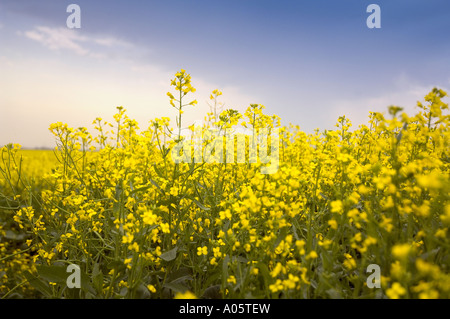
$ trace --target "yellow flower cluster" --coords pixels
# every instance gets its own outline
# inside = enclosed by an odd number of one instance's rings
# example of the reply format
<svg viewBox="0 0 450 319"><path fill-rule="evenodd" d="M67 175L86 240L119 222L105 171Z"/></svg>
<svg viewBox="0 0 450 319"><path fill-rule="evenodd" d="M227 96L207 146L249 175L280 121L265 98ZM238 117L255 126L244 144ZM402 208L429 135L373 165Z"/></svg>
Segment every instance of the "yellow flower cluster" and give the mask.
<svg viewBox="0 0 450 319"><path fill-rule="evenodd" d="M448 258L450 251L450 130L444 91L434 88L419 105L419 112L412 117L393 105L388 110L388 115L370 112L369 123L354 129L346 116L339 117L335 129L307 134L294 125L281 126L279 117L263 114L264 106L252 103L243 114L235 110L225 110L216 115L211 112L202 132L214 127L222 136L239 129L255 132L261 129L279 130L279 166L274 174L262 174L261 168L263 164L251 158L251 140L247 137L244 151L236 147L233 155L244 154L245 162L225 160L209 163L195 161L195 148L190 162L175 163L170 156L175 143L190 137L181 135L182 108L197 102L182 102L188 94L195 92L190 75L182 69L171 82L177 92L167 94L171 105L178 109L177 120L178 135L173 136L169 118L151 120L148 128L140 131L137 122L128 118L125 108L119 107L112 124L98 117L94 122L98 135L94 138L85 128L73 129L62 123L51 124L50 129L57 141L54 160L41 159L37 163L21 157L20 145L6 145L1 150L0 173L0 296L67 297L79 296L105 298L249 298L450 298ZM53 277L50 284L43 267L57 270L67 263L78 264L88 279L80 291L75 293ZM371 264L379 265L381 270L381 289L368 288L366 268ZM214 89L209 99L216 101L223 93ZM200 146L207 148L213 140L205 138Z"/></svg>

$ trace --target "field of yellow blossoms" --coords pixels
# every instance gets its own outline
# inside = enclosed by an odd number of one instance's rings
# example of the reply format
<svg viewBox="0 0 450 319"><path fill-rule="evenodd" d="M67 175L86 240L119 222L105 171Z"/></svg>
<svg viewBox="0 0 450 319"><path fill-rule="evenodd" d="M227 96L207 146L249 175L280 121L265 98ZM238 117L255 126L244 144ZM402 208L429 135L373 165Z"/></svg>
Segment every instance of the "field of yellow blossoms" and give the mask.
<svg viewBox="0 0 450 319"><path fill-rule="evenodd" d="M189 125L183 121L183 112L194 109L196 104L190 97L195 90L189 74L181 69L171 82L173 90L167 94L171 106L179 110L174 126L168 118L152 119L143 129L119 106L111 124L97 117L95 135L83 128L71 128L62 123L50 124L50 131L55 135L55 151L26 151L16 144L5 145L0 150L0 298L392 298L450 298L450 119L447 105L443 102L446 92L435 88L418 103L416 114L406 114L400 107L390 106L385 113L369 113L368 124L353 128L349 119L343 115L337 120L336 129L306 134L296 125L281 126L279 117L264 114L264 106L252 103L244 114L227 109L219 114L208 113L200 131L205 135L211 129L224 138L229 132L252 131L278 132L279 144L269 153L278 152L278 168L270 174L262 174L263 162L251 159L251 137L247 136L244 148L235 147L233 155L245 154L245 162L235 162L233 156L222 157L221 161L197 162L185 149L181 151L190 161L174 161L172 149L181 141L188 142L190 135L180 129ZM79 265L81 272L81 288L68 288L67 283L67 265ZM368 284L368 265L379 265L381 284L380 289ZM210 97L213 103L217 102L221 92L215 89ZM203 138L202 145L206 149L211 139ZM217 146L213 152L217 156L221 152Z"/></svg>

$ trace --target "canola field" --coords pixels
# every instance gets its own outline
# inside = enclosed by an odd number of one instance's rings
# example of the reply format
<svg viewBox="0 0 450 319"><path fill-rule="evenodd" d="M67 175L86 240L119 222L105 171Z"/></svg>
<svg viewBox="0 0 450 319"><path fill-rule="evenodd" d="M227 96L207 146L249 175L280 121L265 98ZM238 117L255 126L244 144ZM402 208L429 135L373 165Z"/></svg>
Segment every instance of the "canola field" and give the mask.
<svg viewBox="0 0 450 319"><path fill-rule="evenodd" d="M296 125L282 126L277 115L264 115L264 105L251 104L243 115L235 110L207 113L203 126L184 132L183 112L195 108L197 102L190 97L195 90L189 74L181 69L170 83L174 88L168 95L168 108L175 107L179 113L173 125L169 118L152 119L142 127L127 116L125 108L119 106L111 124L100 118L95 119L96 132L71 128L62 123L48 124L56 142L55 151L24 151L15 143L0 148L0 298L290 298L450 298L450 120L444 92L436 87L418 102L416 114L406 114L400 107L389 106L384 113L370 112L366 125L354 127L346 116L338 117L335 129L305 133ZM81 273L81 287L68 286L68 265L77 265ZM209 97L214 105L222 93L215 89ZM268 165L267 157L271 158L271 172L263 171ZM192 143L195 130L200 142ZM226 139L227 144L215 144ZM184 146L175 152L177 145Z"/></svg>

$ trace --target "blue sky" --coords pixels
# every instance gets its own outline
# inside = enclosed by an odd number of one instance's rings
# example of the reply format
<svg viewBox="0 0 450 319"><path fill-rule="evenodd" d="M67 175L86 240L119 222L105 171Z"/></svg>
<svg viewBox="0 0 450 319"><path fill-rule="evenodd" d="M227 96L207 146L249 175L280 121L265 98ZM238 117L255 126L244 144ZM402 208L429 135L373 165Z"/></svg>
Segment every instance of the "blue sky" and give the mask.
<svg viewBox="0 0 450 319"><path fill-rule="evenodd" d="M251 102L266 105L266 113L279 115L284 122L298 124L304 131L311 132L316 128L331 129L340 115L346 115L356 125L366 122L369 111L385 111L390 104L403 106L409 112L414 112L416 104L434 85L448 91L450 86L450 2L445 0L405 0L377 1L347 0L269 1L263 0L209 1L124 1L0 0L0 145L15 141L26 147L54 146L54 140L47 128L52 122L62 121L74 127L85 126L89 128L92 120L99 116L111 121L116 106L123 105L143 129L151 118L164 116L175 117L175 112L170 106L165 93L170 90L170 80L181 67L191 74L199 105L185 111L185 125L202 119L208 110L207 100L211 91L216 88L224 92L221 100L226 107L244 111ZM371 2L381 6L381 29L370 29L366 27L367 7ZM71 2L81 6L81 29L68 29L66 8Z"/></svg>

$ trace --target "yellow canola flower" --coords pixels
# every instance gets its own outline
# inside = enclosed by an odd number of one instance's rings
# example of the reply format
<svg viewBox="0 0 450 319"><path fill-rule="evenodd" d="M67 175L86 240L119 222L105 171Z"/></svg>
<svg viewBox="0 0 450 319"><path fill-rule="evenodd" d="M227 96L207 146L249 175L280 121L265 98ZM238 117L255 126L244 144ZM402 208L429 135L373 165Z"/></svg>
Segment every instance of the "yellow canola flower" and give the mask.
<svg viewBox="0 0 450 319"><path fill-rule="evenodd" d="M231 275L227 278L227 283L236 284L237 281L236 280L235 276Z"/></svg>
<svg viewBox="0 0 450 319"><path fill-rule="evenodd" d="M160 225L162 232L166 234L170 233L170 225L167 223L161 223Z"/></svg>
<svg viewBox="0 0 450 319"><path fill-rule="evenodd" d="M336 230L338 228L338 224L336 220L332 219L328 221L328 224L331 228L332 229Z"/></svg>
<svg viewBox="0 0 450 319"><path fill-rule="evenodd" d="M354 258L350 255L346 253L345 255L344 253L345 258L346 258L343 263L344 267L348 269L348 270L352 270L356 268L356 262Z"/></svg>
<svg viewBox="0 0 450 319"><path fill-rule="evenodd" d="M339 213L339 214L343 213L343 204L341 200L335 200L337 201L332 201L330 205L331 205L331 212L335 213Z"/></svg>
<svg viewBox="0 0 450 319"><path fill-rule="evenodd" d="M450 204L447 204L445 207L444 212L440 217L440 218L445 225L450 226Z"/></svg>
<svg viewBox="0 0 450 319"><path fill-rule="evenodd" d="M152 225L156 224L158 219L157 215L154 214L150 211L148 210L143 212L142 217L145 226L146 225Z"/></svg>
<svg viewBox="0 0 450 319"><path fill-rule="evenodd" d="M403 296L406 295L407 291L406 290L400 283L396 282L394 282L390 288L386 291L386 295L391 299L398 299Z"/></svg>
<svg viewBox="0 0 450 319"><path fill-rule="evenodd" d="M318 258L318 256L317 252L313 250L314 251L312 251L306 256L306 260L312 260Z"/></svg>
<svg viewBox="0 0 450 319"><path fill-rule="evenodd" d="M176 293L174 299L198 299L196 295L190 291L186 291L182 293L179 293L181 292Z"/></svg>
<svg viewBox="0 0 450 319"><path fill-rule="evenodd" d="M437 266L423 260L424 259L418 258L415 263L416 267L420 274L427 276L438 277L440 273L440 268Z"/></svg>
<svg viewBox="0 0 450 319"><path fill-rule="evenodd" d="M438 189L442 187L443 185L441 181L440 172L436 170L433 170L430 174L424 175L419 175L416 177L418 185L425 188L432 189Z"/></svg>
<svg viewBox="0 0 450 319"><path fill-rule="evenodd" d="M204 247L197 247L197 255L199 256L206 255L208 254L208 250L207 246L202 246Z"/></svg>
<svg viewBox="0 0 450 319"><path fill-rule="evenodd" d="M121 287L132 286L144 277L148 269L169 279L175 270L162 254L177 247L176 260L184 267L201 269L207 277L227 266L232 276L224 278L231 285L237 283L238 275L247 274L246 283L237 290L223 290L224 297L256 294L268 298L300 298L307 293L320 298L329 298L328 286L316 285L325 274L333 272L335 276L325 278L344 298L361 297L376 290L353 289L355 283L364 285L365 277L359 274L364 261L376 261L384 272L382 287L390 298L449 298L450 282L445 258L448 254L450 217L448 161L449 155L450 121L438 90L429 95L416 116L405 115L396 107L390 108L390 114L371 113L369 124L350 130L351 123L345 116L339 119L336 131L305 133L296 125L280 126L278 116L263 114L264 105L252 104L243 114L233 109L207 114L206 121L199 127L181 121L187 106L198 102L185 97L195 91L189 74L182 68L171 81L173 92L166 93L171 105L176 107L176 131L168 118L150 120L148 129L140 131L136 122L128 118L122 106L111 124L98 117L94 123L99 136L93 138L84 127L72 129L62 122L50 125L58 146L47 154L56 157L51 168L46 156L35 162L27 162L28 151L13 145L0 147L0 216L12 216L0 223L0 264L0 295L8 294L11 289L25 297L30 285L19 285L24 271L35 272L35 264L52 265L56 260L96 261L104 272L106 282L120 281L120 286L105 287L103 298L117 296ZM191 141L192 158L175 164L171 152L177 145L178 135L186 142ZM223 162L203 163L204 150L216 136L223 137L223 145L210 150L217 156L222 152ZM113 250L121 254L125 269L108 272L103 255ZM262 174L260 167L269 156L278 164L275 174ZM189 288L202 286L197 275L185 283ZM150 293L155 294L158 286L153 280L145 282ZM215 89L210 96L214 104L222 93ZM253 131L256 143L255 152L250 152ZM275 140L275 127L279 138L273 150L270 143ZM268 136L258 136L264 129Z"/></svg>
<svg viewBox="0 0 450 319"><path fill-rule="evenodd" d="M413 246L410 244L407 243L403 244L398 244L392 247L392 254L394 257L395 258L401 261L405 261L411 253L413 250Z"/></svg>

